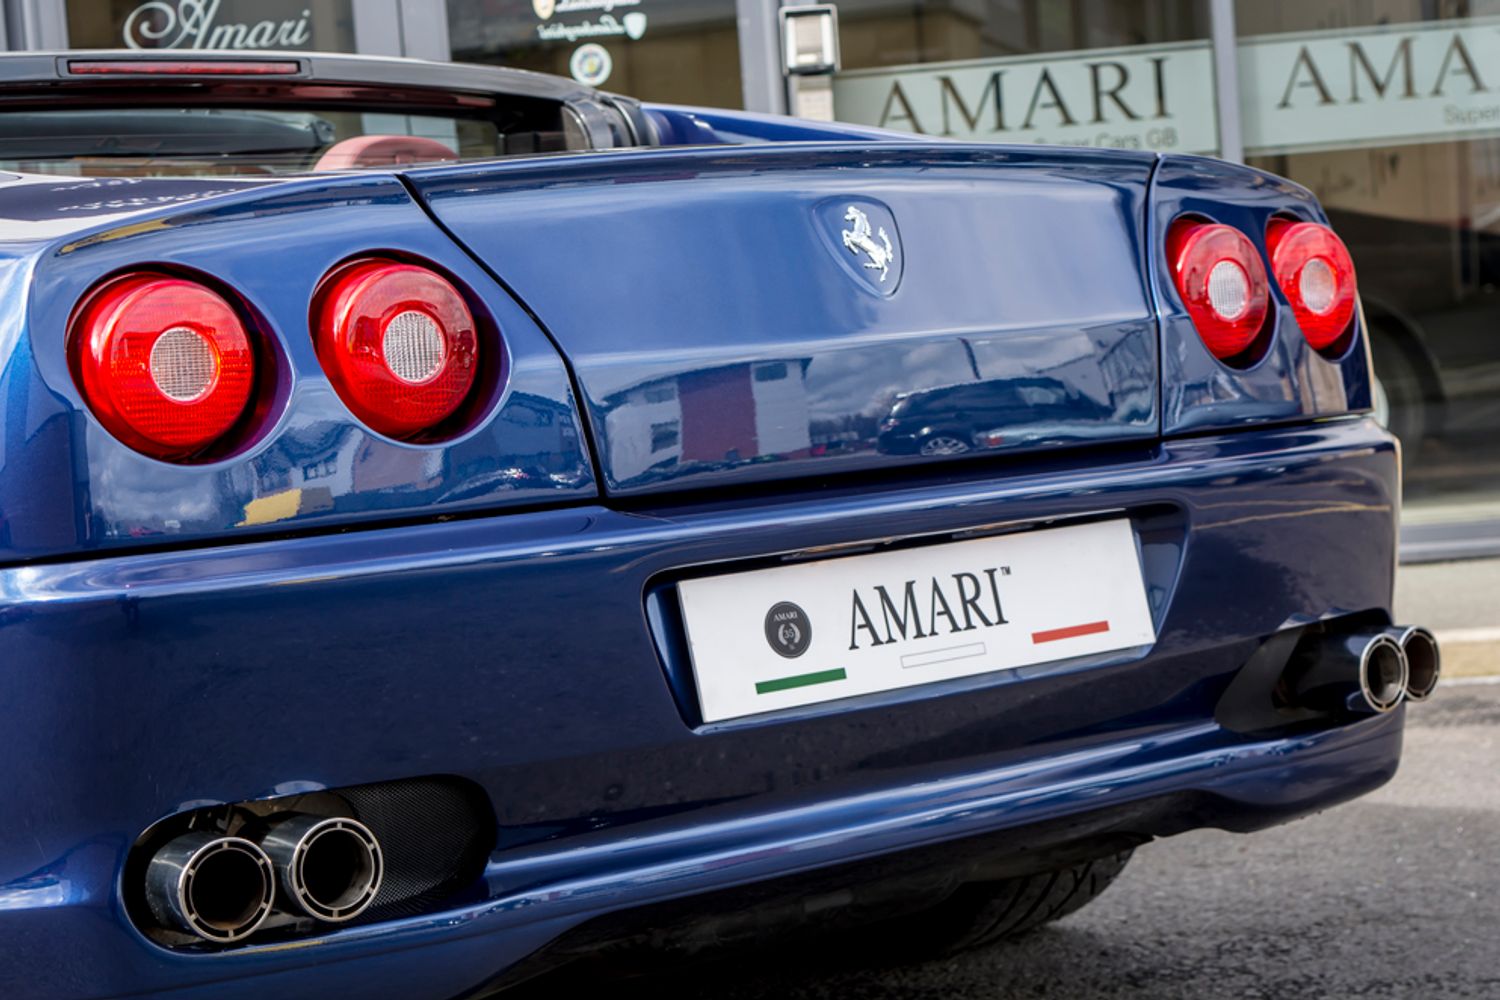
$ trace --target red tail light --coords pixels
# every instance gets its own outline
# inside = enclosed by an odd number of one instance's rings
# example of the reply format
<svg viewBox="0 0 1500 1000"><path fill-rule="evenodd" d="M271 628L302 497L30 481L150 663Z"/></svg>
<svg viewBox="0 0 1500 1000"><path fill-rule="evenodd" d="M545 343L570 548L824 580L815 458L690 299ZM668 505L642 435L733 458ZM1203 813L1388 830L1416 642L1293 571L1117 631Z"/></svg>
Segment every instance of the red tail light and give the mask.
<svg viewBox="0 0 1500 1000"><path fill-rule="evenodd" d="M474 385L479 365L479 346L473 317L460 293L441 275L420 266L381 259L364 259L345 266L327 277L315 300L315 340L321 363L346 406L362 421L377 432L400 439L413 439L444 421L458 410Z"/></svg>
<svg viewBox="0 0 1500 1000"><path fill-rule="evenodd" d="M1352 321L1355 309L1356 282L1352 260L1345 245L1331 229L1315 223L1273 219L1267 234L1273 270L1278 284L1292 306L1299 326L1307 342L1320 352L1335 349Z"/></svg>
<svg viewBox="0 0 1500 1000"><path fill-rule="evenodd" d="M223 436L239 419L247 405L255 378L255 358L250 339L235 309L219 294L198 282L165 275L142 273L116 279L96 290L86 301L70 332L70 359L77 382L90 409L109 432L131 447L154 457L170 460L189 458Z"/></svg>
<svg viewBox="0 0 1500 1000"><path fill-rule="evenodd" d="M1168 234L1167 249L1174 282L1205 345L1218 360L1229 360L1241 355L1251 347L1264 324L1269 302L1265 269L1256 248L1242 232L1230 226L1182 218L1173 224Z"/></svg>

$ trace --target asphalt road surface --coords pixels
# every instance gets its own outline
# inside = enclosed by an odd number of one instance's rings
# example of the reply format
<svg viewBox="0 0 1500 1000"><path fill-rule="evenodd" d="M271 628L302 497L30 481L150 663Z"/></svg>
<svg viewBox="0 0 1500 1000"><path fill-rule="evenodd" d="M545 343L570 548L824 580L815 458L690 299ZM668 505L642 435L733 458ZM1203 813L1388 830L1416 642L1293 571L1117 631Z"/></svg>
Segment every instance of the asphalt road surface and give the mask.
<svg viewBox="0 0 1500 1000"><path fill-rule="evenodd" d="M1393 782L1371 796L1295 823L1245 837L1203 830L1140 848L1121 879L1091 907L1022 939L952 959L919 965L892 965L878 954L826 953L811 941L805 953L762 952L627 983L599 984L592 996L649 996L656 1000L775 998L1057 1000L1108 998L1278 1000L1354 998L1500 998L1500 684L1469 682L1442 688L1432 700L1409 710L1405 761ZM527 995L553 995L544 980L525 990Z"/></svg>

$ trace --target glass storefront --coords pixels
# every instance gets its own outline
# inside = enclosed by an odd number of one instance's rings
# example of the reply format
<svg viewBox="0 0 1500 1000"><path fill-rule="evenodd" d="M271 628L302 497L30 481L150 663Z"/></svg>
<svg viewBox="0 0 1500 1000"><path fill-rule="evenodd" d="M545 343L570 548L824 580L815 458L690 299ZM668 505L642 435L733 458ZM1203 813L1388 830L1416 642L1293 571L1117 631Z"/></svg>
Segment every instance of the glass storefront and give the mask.
<svg viewBox="0 0 1500 1000"><path fill-rule="evenodd" d="M572 77L585 83L653 101L739 107L742 101L735 0L446 0L452 56L455 60L494 63Z"/></svg>
<svg viewBox="0 0 1500 1000"><path fill-rule="evenodd" d="M204 49L297 49L331 51L354 50L353 0L320 0L316 4L300 0L70 0L65 13L70 48Z"/></svg>
<svg viewBox="0 0 1500 1000"><path fill-rule="evenodd" d="M1257 68L1276 50L1285 76L1245 79L1247 162L1298 181L1317 194L1354 256L1391 428L1404 442L1408 520L1500 515L1500 344L1494 338L1500 311L1500 19L1500 3L1406 2L1239 3L1236 20L1242 47ZM1275 115L1298 119L1277 124Z"/></svg>
<svg viewBox="0 0 1500 1000"><path fill-rule="evenodd" d="M1164 43L1208 38L1207 6L1199 0L1077 0L1071 3L1046 0L940 0L930 3L894 3L889 0L838 0L843 63L847 70Z"/></svg>
<svg viewBox="0 0 1500 1000"><path fill-rule="evenodd" d="M1077 0L1071 4L1038 0L948 0L914 5L891 4L886 0L840 0L839 7L844 70L833 83L836 118L948 137L1007 142L1049 142L1213 153L1218 147L1206 2L1195 0Z"/></svg>
<svg viewBox="0 0 1500 1000"><path fill-rule="evenodd" d="M1500 313L1500 0L993 0L836 0L842 67L823 83L836 119L927 134L999 142L1045 142L1237 156L1308 186L1322 201L1355 256L1382 389L1381 413L1405 443L1407 522L1489 519L1500 540L1500 348L1489 339ZM12 46L25 37L36 47L285 48L416 54L539 69L649 100L785 111L789 86L780 61L778 0L154 0L68 0L62 13L44 4L15 4L34 24L9 27Z"/></svg>

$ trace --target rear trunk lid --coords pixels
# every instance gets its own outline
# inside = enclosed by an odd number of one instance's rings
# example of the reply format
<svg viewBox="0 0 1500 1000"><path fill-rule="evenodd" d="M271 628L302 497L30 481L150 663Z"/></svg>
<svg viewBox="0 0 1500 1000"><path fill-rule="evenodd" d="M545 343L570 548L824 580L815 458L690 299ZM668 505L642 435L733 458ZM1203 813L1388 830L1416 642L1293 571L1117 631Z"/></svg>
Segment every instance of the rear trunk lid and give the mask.
<svg viewBox="0 0 1500 1000"><path fill-rule="evenodd" d="M628 152L416 170L407 176L442 224L493 270L550 332L576 373L610 493L620 495L925 464L982 454L1026 453L1096 443L1154 439L1159 430L1157 335L1143 261L1144 206L1153 159L1148 155L952 146L798 144Z"/></svg>

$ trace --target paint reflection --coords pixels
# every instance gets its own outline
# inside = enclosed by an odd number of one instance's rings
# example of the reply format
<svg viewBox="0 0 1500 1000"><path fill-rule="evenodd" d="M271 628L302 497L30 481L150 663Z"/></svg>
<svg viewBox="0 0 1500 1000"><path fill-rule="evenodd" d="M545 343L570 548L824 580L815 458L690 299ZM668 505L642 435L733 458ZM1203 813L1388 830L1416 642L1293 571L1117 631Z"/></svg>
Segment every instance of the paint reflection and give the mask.
<svg viewBox="0 0 1500 1000"><path fill-rule="evenodd" d="M768 464L845 459L847 464L946 457L990 450L1034 448L1148 434L1154 429L1154 359L1143 328L1127 324L1111 328L951 338L912 345L864 347L699 367L646 377L606 396L593 407L612 481L625 487Z"/></svg>

